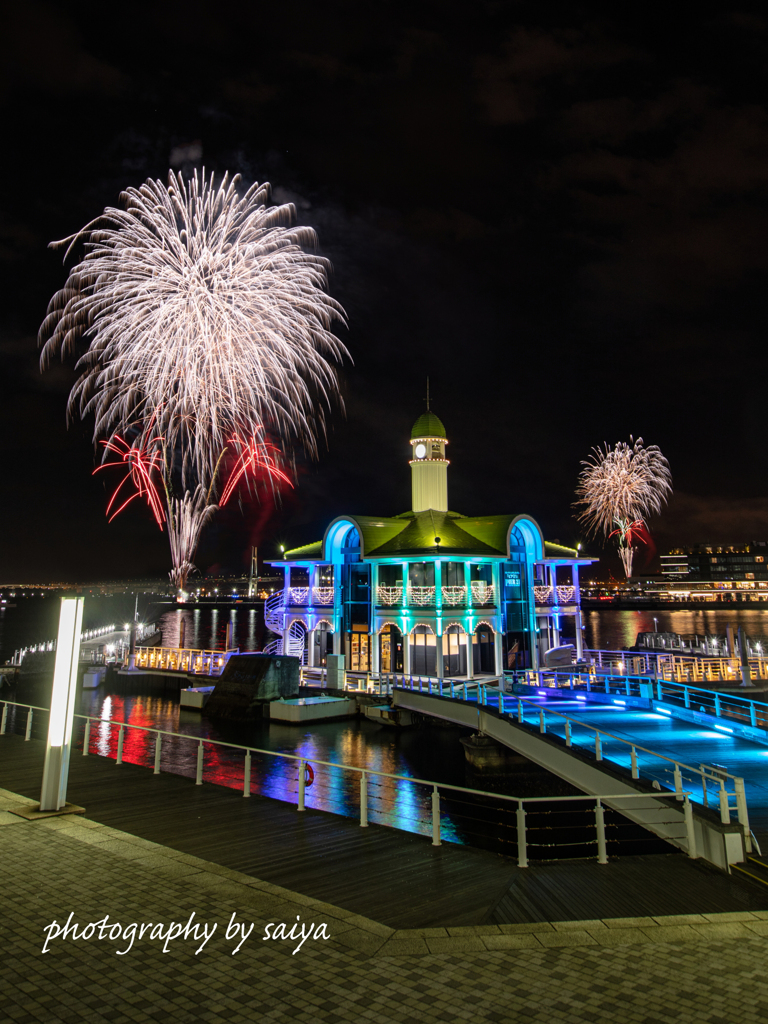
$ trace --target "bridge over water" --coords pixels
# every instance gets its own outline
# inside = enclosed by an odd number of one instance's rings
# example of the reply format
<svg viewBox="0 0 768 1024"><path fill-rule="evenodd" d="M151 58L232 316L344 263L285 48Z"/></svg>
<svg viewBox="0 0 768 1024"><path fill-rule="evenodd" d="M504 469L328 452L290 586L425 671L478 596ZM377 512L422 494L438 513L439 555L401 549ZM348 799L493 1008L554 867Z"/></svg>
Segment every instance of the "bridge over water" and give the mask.
<svg viewBox="0 0 768 1024"><path fill-rule="evenodd" d="M581 676L568 672L548 672L507 678L502 685L403 680L394 690L394 703L401 708L470 726L539 764L588 793L636 794L643 791L669 791L670 800L647 802L625 799L606 803L682 849L727 868L768 849L768 705L742 696L647 677Z"/></svg>

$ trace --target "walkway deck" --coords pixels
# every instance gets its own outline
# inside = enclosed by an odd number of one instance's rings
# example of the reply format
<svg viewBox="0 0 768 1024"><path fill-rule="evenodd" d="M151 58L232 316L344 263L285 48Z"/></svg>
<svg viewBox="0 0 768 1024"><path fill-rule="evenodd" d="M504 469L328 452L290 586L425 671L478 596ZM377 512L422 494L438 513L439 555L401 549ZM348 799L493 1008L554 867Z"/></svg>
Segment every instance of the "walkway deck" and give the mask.
<svg viewBox="0 0 768 1024"><path fill-rule="evenodd" d="M659 781L662 786L674 789L672 766L662 758L667 757L697 767L701 764L723 767L730 773L744 778L751 825L764 851L768 853L768 747L728 733L656 712L622 708L612 703L587 702L565 697L554 691L552 695L527 698L525 705L529 722L538 715L530 700L546 710L556 711L654 751L663 757L655 757L638 751L638 763L641 776ZM618 741L605 739L602 744L603 759L630 769L630 748ZM572 733L572 745L584 749L594 749L594 734L591 729L582 731L577 728ZM552 715L547 717L547 731L564 738L564 720ZM687 777L684 772L684 785L693 789L692 799L700 803L702 797L700 780ZM722 724L727 728L727 718Z"/></svg>
<svg viewBox="0 0 768 1024"><path fill-rule="evenodd" d="M209 784L197 788L188 778L167 774L156 776L148 769L95 756L85 758L73 754L68 799L85 807L90 819L336 905L396 928L409 928L613 917L635 917L768 909L768 887L736 875L729 876L677 854L622 858L603 867L592 861L568 861L519 869L510 859L448 842L435 849L425 838L374 824L363 830L353 821L311 809L300 815L291 805L256 796L246 801L234 790ZM9 735L0 737L0 787L34 798L39 797L44 743Z"/></svg>

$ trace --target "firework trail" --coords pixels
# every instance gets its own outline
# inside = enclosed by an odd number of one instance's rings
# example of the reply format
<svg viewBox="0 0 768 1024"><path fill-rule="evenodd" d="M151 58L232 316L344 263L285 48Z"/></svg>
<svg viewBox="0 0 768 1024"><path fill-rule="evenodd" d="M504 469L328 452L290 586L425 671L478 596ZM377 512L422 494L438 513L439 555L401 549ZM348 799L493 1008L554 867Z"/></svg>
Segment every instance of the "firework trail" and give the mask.
<svg viewBox="0 0 768 1024"><path fill-rule="evenodd" d="M589 535L601 533L607 538L617 536L619 552L627 578L631 577L634 551L638 540L642 542L646 527L645 519L653 514L658 514L672 492L672 480L668 462L656 445L644 447L642 437L635 441L630 437L630 444L621 441L613 447L594 448L591 458L581 463L584 467L579 476L575 507L583 509L577 518L585 524Z"/></svg>
<svg viewBox="0 0 768 1024"><path fill-rule="evenodd" d="M332 401L339 398L336 367L349 353L331 331L334 322L346 320L342 307L326 292L329 262L311 251L317 240L312 228L293 226L293 205L267 207L270 185L257 183L239 195L237 176L215 186L213 176L186 180L171 172L167 185L151 180L120 195L124 208L107 208L101 216L61 243L68 255L80 243L85 254L70 271L66 285L52 299L40 333L42 369L56 356L78 355L79 377L69 396L68 418L95 416L94 441L104 438L119 450L125 436L135 436L132 455L128 460L132 481L158 518L149 479L153 470L161 471L169 527L196 515L204 526L220 488L219 475L228 440L238 439L240 477L259 468L274 482L286 479L275 456L258 440L267 432L279 437L284 448L298 442L314 455ZM179 567L192 561L181 540L196 533L185 527L173 543L175 576L186 579ZM163 449L158 461L147 464L160 437ZM249 443L254 454L242 458Z"/></svg>

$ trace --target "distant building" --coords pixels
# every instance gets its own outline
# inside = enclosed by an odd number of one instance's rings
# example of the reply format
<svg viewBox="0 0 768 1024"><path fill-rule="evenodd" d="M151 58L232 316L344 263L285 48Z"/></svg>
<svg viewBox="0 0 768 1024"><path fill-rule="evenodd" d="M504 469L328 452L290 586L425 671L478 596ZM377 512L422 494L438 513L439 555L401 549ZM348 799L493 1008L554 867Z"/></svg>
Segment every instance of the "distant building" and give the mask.
<svg viewBox="0 0 768 1024"><path fill-rule="evenodd" d="M768 541L752 541L741 545L724 545L702 544L672 549L669 553L661 556L662 575L652 582L660 592L665 591L672 597L689 597L715 600L726 598L765 600L768 596Z"/></svg>
<svg viewBox="0 0 768 1024"><path fill-rule="evenodd" d="M298 655L309 667L323 664L328 653L345 654L347 670L362 672L461 677L501 673L504 667L538 667L549 649L560 645L564 618L573 619L568 630L581 656L582 636L578 568L596 561L562 545L545 543L539 526L528 516L511 514L469 517L449 510L445 427L438 417L429 411L416 419L409 442L413 509L395 516L343 515L330 522L321 541L285 552L285 561L271 563L285 569L285 586L266 602L265 624L280 637L269 645L272 651Z"/></svg>

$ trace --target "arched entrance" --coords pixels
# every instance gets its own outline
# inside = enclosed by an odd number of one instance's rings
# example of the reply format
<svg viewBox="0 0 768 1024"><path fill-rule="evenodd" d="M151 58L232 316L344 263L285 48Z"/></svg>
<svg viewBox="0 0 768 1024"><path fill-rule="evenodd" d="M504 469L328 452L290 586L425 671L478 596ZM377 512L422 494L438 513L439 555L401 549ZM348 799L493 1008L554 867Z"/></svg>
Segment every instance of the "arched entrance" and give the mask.
<svg viewBox="0 0 768 1024"><path fill-rule="evenodd" d="M327 663L327 655L333 652L333 631L330 622L326 620L321 620L314 629L314 649L312 662L315 667L324 667Z"/></svg>
<svg viewBox="0 0 768 1024"><path fill-rule="evenodd" d="M393 623L388 623L381 630L379 634L379 661L380 671L384 673L403 673L403 640L401 630Z"/></svg>
<svg viewBox="0 0 768 1024"><path fill-rule="evenodd" d="M430 626L426 625L418 625L412 630L410 651L411 657L411 674L418 676L435 676L437 667L436 660L436 638Z"/></svg>
<svg viewBox="0 0 768 1024"><path fill-rule="evenodd" d="M443 653L444 669L443 673L444 677L457 676L465 676L467 672L467 634L460 624L450 624L443 634Z"/></svg>
<svg viewBox="0 0 768 1024"><path fill-rule="evenodd" d="M473 670L475 674L495 674L495 657L494 634L490 626L486 623L482 623L475 629L473 651Z"/></svg>

